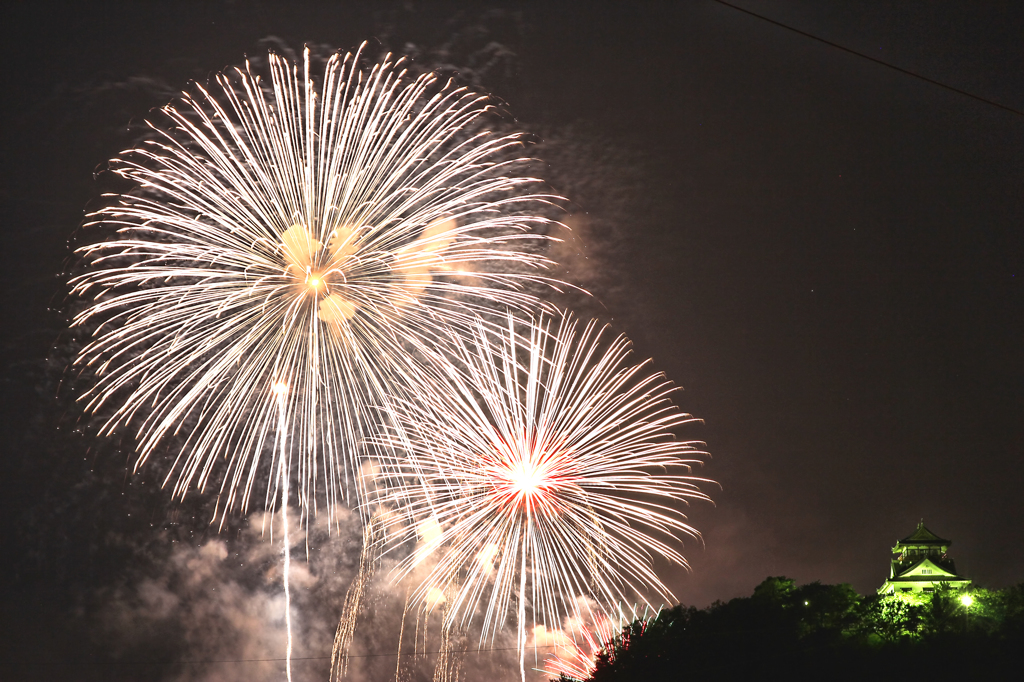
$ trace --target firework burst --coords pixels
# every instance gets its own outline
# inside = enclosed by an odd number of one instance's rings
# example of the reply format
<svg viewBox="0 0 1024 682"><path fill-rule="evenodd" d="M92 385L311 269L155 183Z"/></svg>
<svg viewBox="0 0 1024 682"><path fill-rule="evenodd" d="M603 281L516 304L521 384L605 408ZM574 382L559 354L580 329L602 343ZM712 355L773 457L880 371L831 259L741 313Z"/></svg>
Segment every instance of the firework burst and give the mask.
<svg viewBox="0 0 1024 682"><path fill-rule="evenodd" d="M441 328L460 328L492 306L535 306L530 286L547 280L534 272L548 263L537 248L546 220L537 207L553 198L535 193L537 182L518 173L520 138L488 131L486 98L427 75L411 80L389 59L365 69L358 54L333 55L322 73L311 73L308 50L301 67L271 53L267 81L247 67L223 74L155 115L150 140L114 159L111 169L136 187L90 216L85 229L96 228L109 237L79 249L86 270L71 281L73 294L90 302L73 322L95 330L76 363L93 368L97 380L84 399L89 410L105 413L104 433L132 423L137 432L139 466L173 437L177 454L167 478L178 497L220 476L219 510L246 509L261 487L271 508L293 474L302 511L311 514L322 492L330 510L338 502L359 500L357 468L366 434L389 416L376 411L390 394L429 400L432 386L409 382L410 370Z"/></svg>
<svg viewBox="0 0 1024 682"><path fill-rule="evenodd" d="M676 409L669 398L673 388L667 380L629 363L630 343L622 336L605 343L603 331L592 322L582 328L568 315L556 320L543 315L524 327L511 316L500 334L479 323L469 342L454 333L449 340L456 361L433 366L434 382L447 391L441 403L402 402L400 415L410 437L405 445L392 438L393 447L410 447L414 467L395 472L391 498L396 509L405 510L405 520L392 524L391 541L419 536L417 547L396 569L396 580L417 570L428 572L413 598L426 605L438 594L451 594L445 613L449 626L465 627L482 613L482 640L502 629L515 607L523 676L528 610L534 627L558 628L566 617L582 619L581 604L595 603L608 614L613 606L652 594L672 600L672 596L651 565L656 556L687 566L677 544L681 535L697 536L679 508L691 498L708 499L689 470L702 456L697 443L675 440L672 430L694 420Z"/></svg>

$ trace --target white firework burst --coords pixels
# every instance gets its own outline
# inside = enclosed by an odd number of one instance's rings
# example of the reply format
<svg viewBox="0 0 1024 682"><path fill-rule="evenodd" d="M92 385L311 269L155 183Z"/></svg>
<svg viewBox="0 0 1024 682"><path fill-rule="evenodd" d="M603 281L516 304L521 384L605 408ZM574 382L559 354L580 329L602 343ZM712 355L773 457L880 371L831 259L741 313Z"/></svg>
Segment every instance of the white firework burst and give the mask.
<svg viewBox="0 0 1024 682"><path fill-rule="evenodd" d="M262 486L270 508L294 474L303 513L312 513L322 492L330 510L336 502L358 500L357 468L365 438L378 426L391 395L430 402L434 386L410 382L410 371L442 328L462 328L490 308L536 306L532 285L553 283L535 271L548 265L539 248L547 222L541 206L557 198L537 193L538 181L520 174L520 136L495 133L486 126L487 98L426 75L412 80L389 58L365 69L358 54L334 55L321 73L312 73L308 49L302 66L270 54L268 81L247 67L216 75L215 82L160 110L149 140L115 158L112 169L135 186L90 216L85 228L99 227L108 237L79 249L86 269L72 280L72 293L90 302L73 322L94 329L76 362L95 371L95 385L84 397L88 410L105 412L104 432L130 424L137 430L138 467L175 436L174 461L168 475L177 496L220 477L220 510L245 509Z"/></svg>

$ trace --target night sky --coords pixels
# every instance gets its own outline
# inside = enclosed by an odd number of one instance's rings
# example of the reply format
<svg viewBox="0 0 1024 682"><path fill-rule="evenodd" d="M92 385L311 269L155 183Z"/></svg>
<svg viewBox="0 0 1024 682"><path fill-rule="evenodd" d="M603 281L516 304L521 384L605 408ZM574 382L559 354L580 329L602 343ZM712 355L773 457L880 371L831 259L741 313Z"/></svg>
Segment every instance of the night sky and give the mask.
<svg viewBox="0 0 1024 682"><path fill-rule="evenodd" d="M677 403L706 422L684 434L705 441L712 456L701 473L721 484L707 487L716 505L694 504L690 516L706 543L686 543L693 573L667 568L668 582L682 602L699 606L748 594L767 575L845 584L869 594L888 577L888 550L920 521L952 544L958 569L984 587L1003 587L1024 581L1024 507L1020 497L1024 448L1024 117L890 69L708 0L674 3L504 3L504 13L458 12L460 3L266 3L240 2L9 4L3 5L0 214L2 222L2 510L3 660L48 657L61 628L86 627L90 600L81 593L130 580L129 555L112 553L82 576L76 542L101 544L126 488L126 455L90 465L114 473L102 515L83 503L76 466L88 459L86 437L54 443L51 432L74 427L74 403L56 389L64 328L67 243L103 187L93 174L134 138L127 124L142 121L164 87L174 91L260 52L271 35L296 49L306 42L342 48L410 41L427 50L469 26L483 26L514 53L513 68L486 81L526 129L538 135L536 154L550 163L551 181L582 218L565 268L595 295L580 313L599 316L633 339L637 353L683 388ZM1017 3L736 1L770 18L1013 109L1024 110L1024 14ZM157 528L174 507L152 483L136 496Z"/></svg>

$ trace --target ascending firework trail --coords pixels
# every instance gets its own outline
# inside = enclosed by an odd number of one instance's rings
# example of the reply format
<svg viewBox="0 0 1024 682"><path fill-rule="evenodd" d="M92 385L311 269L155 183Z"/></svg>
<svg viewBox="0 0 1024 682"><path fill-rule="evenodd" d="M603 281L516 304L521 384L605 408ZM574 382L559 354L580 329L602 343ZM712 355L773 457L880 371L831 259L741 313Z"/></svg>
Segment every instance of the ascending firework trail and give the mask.
<svg viewBox="0 0 1024 682"><path fill-rule="evenodd" d="M555 320L544 315L522 323L510 316L502 333L480 322L472 335L450 334L451 362L427 366L445 397L436 405L404 400L399 410L404 432L389 439L395 449L410 448L415 468L391 470L387 493L395 511L389 541L400 543L421 536L415 550L395 568L394 579L425 573L411 600L428 607L442 595L452 595L445 611L446 627L466 627L474 618L482 617L481 640L497 633L515 612L521 673L524 681L528 623L558 630L567 617L579 622L613 613L618 603L646 602L646 593L673 598L652 567L654 556L686 566L677 546L681 535L696 535L679 509L690 498L706 499L689 467L701 461L697 443L675 440L672 430L694 419L676 409L669 398L673 388L669 381L629 362L630 344L623 336L607 342L593 321L582 328L568 315ZM595 603L601 613L583 613Z"/></svg>
<svg viewBox="0 0 1024 682"><path fill-rule="evenodd" d="M165 447L175 455L168 479L176 497L219 478L218 515L246 510L253 495L265 491L267 508L287 515L289 483L294 476L302 523L315 510L316 500L360 502L360 451L383 422L400 428L390 411L391 397L434 405L435 386L409 381L420 363L442 329L468 329L475 313L484 314L494 306L531 307L538 303L525 287L547 280L535 272L548 264L539 251L547 197L535 193L537 181L519 174L518 136L489 132L486 98L426 76L410 80L389 58L364 69L358 54L334 55L321 73L312 73L308 49L302 67L271 54L268 79L258 77L250 65L220 75L154 115L149 139L111 161L112 170L134 186L89 217L84 233L99 235L78 251L85 271L71 281L74 294L90 302L73 323L91 329L93 337L76 362L95 373L95 384L84 398L88 410L103 414L105 434L131 423L137 434L138 466Z"/></svg>

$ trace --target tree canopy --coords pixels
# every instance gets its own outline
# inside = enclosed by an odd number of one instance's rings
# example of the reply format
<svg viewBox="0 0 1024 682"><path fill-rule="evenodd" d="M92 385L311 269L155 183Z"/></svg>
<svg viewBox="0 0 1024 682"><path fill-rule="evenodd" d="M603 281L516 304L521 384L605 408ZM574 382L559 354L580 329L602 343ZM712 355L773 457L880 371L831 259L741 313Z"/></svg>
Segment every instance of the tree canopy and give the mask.
<svg viewBox="0 0 1024 682"><path fill-rule="evenodd" d="M586 682L725 680L786 676L795 679L886 680L931 675L943 680L962 675L967 680L1006 669L1024 641L1024 584L1002 590L975 588L965 592L944 585L931 594L859 596L849 585L826 585L816 582L800 586L787 577L769 577L754 589L753 596L715 603L704 609L680 605L662 612L654 619L628 624L598 655L594 671Z"/></svg>

